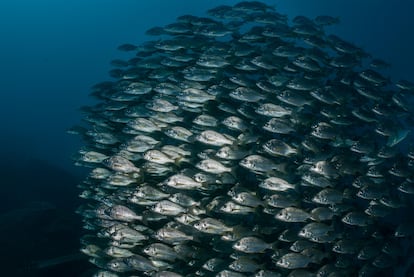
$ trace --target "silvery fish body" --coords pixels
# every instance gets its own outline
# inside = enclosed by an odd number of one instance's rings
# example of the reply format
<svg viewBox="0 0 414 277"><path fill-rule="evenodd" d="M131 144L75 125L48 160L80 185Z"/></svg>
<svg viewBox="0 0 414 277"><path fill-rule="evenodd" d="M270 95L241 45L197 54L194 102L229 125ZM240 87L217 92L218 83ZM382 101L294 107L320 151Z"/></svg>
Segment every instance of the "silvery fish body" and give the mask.
<svg viewBox="0 0 414 277"><path fill-rule="evenodd" d="M213 130L207 130L202 132L195 138L199 141L206 144L215 146L232 145L235 139L229 136L224 135L217 132Z"/></svg>

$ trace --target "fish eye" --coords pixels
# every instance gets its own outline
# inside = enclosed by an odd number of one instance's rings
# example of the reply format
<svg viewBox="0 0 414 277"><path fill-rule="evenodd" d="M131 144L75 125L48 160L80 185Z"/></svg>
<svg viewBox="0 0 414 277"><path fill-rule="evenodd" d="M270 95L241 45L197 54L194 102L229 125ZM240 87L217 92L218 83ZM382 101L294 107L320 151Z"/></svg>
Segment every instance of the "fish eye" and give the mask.
<svg viewBox="0 0 414 277"><path fill-rule="evenodd" d="M113 262L112 265L113 268L118 268L120 264L118 263L120 262Z"/></svg>

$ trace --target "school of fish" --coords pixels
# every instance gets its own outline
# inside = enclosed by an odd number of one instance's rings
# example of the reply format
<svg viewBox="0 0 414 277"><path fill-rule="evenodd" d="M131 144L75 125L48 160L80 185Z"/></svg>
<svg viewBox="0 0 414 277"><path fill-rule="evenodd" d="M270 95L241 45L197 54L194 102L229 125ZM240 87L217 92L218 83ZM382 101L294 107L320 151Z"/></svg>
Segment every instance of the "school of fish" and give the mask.
<svg viewBox="0 0 414 277"><path fill-rule="evenodd" d="M76 211L82 215L86 234L81 238L82 250L96 267L95 277L138 276L169 277L212 276L221 277L334 276L391 276L407 255L406 245L414 235L414 221L410 213L414 207L414 148L410 147L413 125L414 84L405 80L395 82L381 73L390 64L372 57L361 48L325 30L340 21L335 17L321 16L311 19L300 15L290 20L273 7L257 1L245 1L232 6L223 5L208 10L206 17L183 15L169 25L149 29L146 34L156 38L141 45L123 44L118 49L132 53L130 60L112 60L111 80L94 85L92 93L98 104L82 108L85 125L72 127L70 133L81 135L85 145L75 157L75 164L91 169L89 175L80 186L85 203Z"/></svg>

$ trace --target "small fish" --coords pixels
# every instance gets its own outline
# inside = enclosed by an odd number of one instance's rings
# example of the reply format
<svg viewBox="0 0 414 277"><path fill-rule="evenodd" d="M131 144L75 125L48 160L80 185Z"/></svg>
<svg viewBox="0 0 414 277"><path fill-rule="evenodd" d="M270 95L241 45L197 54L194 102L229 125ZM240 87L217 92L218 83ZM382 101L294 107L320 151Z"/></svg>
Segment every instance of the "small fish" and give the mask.
<svg viewBox="0 0 414 277"><path fill-rule="evenodd" d="M314 21L317 25L323 25L321 26L328 25L332 25L337 24L341 21L340 20L338 17L334 17L327 15L320 15L315 18Z"/></svg>
<svg viewBox="0 0 414 277"><path fill-rule="evenodd" d="M311 105L313 100L308 98L303 95L291 90L285 90L281 92L275 97L281 101L286 104L296 107L302 107L306 106Z"/></svg>
<svg viewBox="0 0 414 277"><path fill-rule="evenodd" d="M115 171L125 173L132 173L137 172L135 173L140 173L140 169L135 166L132 162L123 157L116 155L114 155L107 159L103 162L106 166Z"/></svg>
<svg viewBox="0 0 414 277"><path fill-rule="evenodd" d="M163 215L172 216L176 216L180 214L185 212L186 210L185 208L179 205L168 200L163 200L159 202L152 207L152 211L156 212Z"/></svg>
<svg viewBox="0 0 414 277"><path fill-rule="evenodd" d="M144 159L153 163L162 164L173 164L176 162L167 155L161 151L154 149L153 149L145 152L143 156Z"/></svg>
<svg viewBox="0 0 414 277"><path fill-rule="evenodd" d="M179 146L169 145L165 145L161 147L161 151L167 155L175 159L182 158L180 157L190 156L191 154L191 152L186 150L184 145Z"/></svg>
<svg viewBox="0 0 414 277"><path fill-rule="evenodd" d="M314 242L307 241L309 240L303 240L301 239L296 241L290 246L289 250L293 251L297 253L299 253L307 249L309 249L317 246L316 245Z"/></svg>
<svg viewBox="0 0 414 277"><path fill-rule="evenodd" d="M135 45L126 43L127 44L122 44L117 47L118 50L123 51L133 51L137 49L137 45L136 47Z"/></svg>
<svg viewBox="0 0 414 277"><path fill-rule="evenodd" d="M190 190L194 189L198 189L202 187L202 183L196 181L190 177L182 174L175 174L166 179L162 184L178 189Z"/></svg>
<svg viewBox="0 0 414 277"><path fill-rule="evenodd" d="M251 273L255 272L263 266L251 258L243 256L235 260L231 263L229 264L229 268L237 272Z"/></svg>
<svg viewBox="0 0 414 277"><path fill-rule="evenodd" d="M122 205L114 205L114 206L108 209L107 214L112 218L115 220L130 222L136 221L137 220L141 221L142 220L142 216L137 215L136 213L127 207L126 207Z"/></svg>
<svg viewBox="0 0 414 277"><path fill-rule="evenodd" d="M342 254L351 254L353 255L359 252L360 248L362 242L358 240L342 239L337 241L336 241L332 248L332 251Z"/></svg>
<svg viewBox="0 0 414 277"><path fill-rule="evenodd" d="M189 130L183 127L178 126L174 126L165 131L165 136L166 135L169 137L180 141L189 142L191 136L192 138L193 134L190 130Z"/></svg>
<svg viewBox="0 0 414 277"><path fill-rule="evenodd" d="M89 175L90 178L101 180L108 178L111 174L111 171L105 168L104 168L96 167L98 168L94 168Z"/></svg>
<svg viewBox="0 0 414 277"><path fill-rule="evenodd" d="M387 147L393 147L398 144L406 138L410 132L410 130L398 130L390 136L386 144Z"/></svg>
<svg viewBox="0 0 414 277"><path fill-rule="evenodd" d="M111 186L128 186L136 182L140 175L139 175L136 173L131 174L131 175L120 172L115 172L117 173L112 174L106 178L106 180L105 184L107 184Z"/></svg>
<svg viewBox="0 0 414 277"><path fill-rule="evenodd" d="M327 225L323 223L317 222L311 222L306 225L299 231L298 236L304 238L308 239L311 241L320 243L333 241L335 239L335 235L331 232L333 231L332 226Z"/></svg>
<svg viewBox="0 0 414 277"><path fill-rule="evenodd" d="M380 254L381 250L379 246L374 244L369 243L369 244L362 247L359 251L357 255L357 258L360 260L369 260L374 258Z"/></svg>
<svg viewBox="0 0 414 277"><path fill-rule="evenodd" d="M121 273L133 271L134 269L130 264L129 265L125 259L126 258L116 258L109 261L106 266L109 269L113 271Z"/></svg>
<svg viewBox="0 0 414 277"><path fill-rule="evenodd" d="M307 212L306 212L299 208L293 207L285 207L287 208L283 208L280 212L275 215L275 218L281 221L286 222L305 222L312 216Z"/></svg>
<svg viewBox="0 0 414 277"><path fill-rule="evenodd" d="M371 69L367 69L359 73L359 76L365 80L369 82L375 86L384 86L388 81L385 77L381 76L381 74Z"/></svg>
<svg viewBox="0 0 414 277"><path fill-rule="evenodd" d="M102 236L106 237L110 237L113 240L121 243L128 244L132 244L139 243L139 242L147 240L149 238L145 235L144 235L138 231L127 226L120 224L116 224L106 229L101 232Z"/></svg>
<svg viewBox="0 0 414 277"><path fill-rule="evenodd" d="M272 249L273 245L274 244L267 243L257 237L249 236L250 237L245 237L239 240L235 243L234 243L232 247L236 250L245 253L250 253L248 254L255 253L262 253L267 249Z"/></svg>
<svg viewBox="0 0 414 277"><path fill-rule="evenodd" d="M370 64L371 67L376 68L387 68L391 66L391 64L387 62L380 59L373 59Z"/></svg>
<svg viewBox="0 0 414 277"><path fill-rule="evenodd" d="M168 113L172 111L176 110L180 107L174 105L168 101L164 99L155 98L150 102L145 105L146 108L153 111L157 112Z"/></svg>
<svg viewBox="0 0 414 277"><path fill-rule="evenodd" d="M213 272L217 272L221 270L222 269L226 268L227 264L226 265L227 261L226 260L219 258L211 258L202 265L202 268L208 271Z"/></svg>
<svg viewBox="0 0 414 277"><path fill-rule="evenodd" d="M297 253L291 252L293 253L288 253L284 255L279 259L277 260L276 265L277 266L288 269L305 268L311 262L310 258L306 256L299 253Z"/></svg>
<svg viewBox="0 0 414 277"><path fill-rule="evenodd" d="M170 194L166 193L151 186L147 185L143 185L141 186L132 194L138 197L143 198L150 200L159 200L164 199L170 196Z"/></svg>
<svg viewBox="0 0 414 277"><path fill-rule="evenodd" d="M161 131L161 129L155 122L145 118L137 118L130 120L126 125L134 130L142 132L151 133L158 131Z"/></svg>
<svg viewBox="0 0 414 277"><path fill-rule="evenodd" d="M372 223L372 219L367 215L361 212L348 212L341 220L342 222L346 224L356 226L365 227L371 224Z"/></svg>
<svg viewBox="0 0 414 277"><path fill-rule="evenodd" d="M164 244L160 243L152 243L143 249L143 253L144 253L149 256L156 259L160 259L160 260L173 262L178 259L180 259L180 256L175 252L173 248Z"/></svg>
<svg viewBox="0 0 414 277"><path fill-rule="evenodd" d="M263 149L269 154L277 156L281 156L288 157L293 156L298 154L298 150L295 148L284 142L280 140L274 139L272 139L263 144Z"/></svg>
<svg viewBox="0 0 414 277"><path fill-rule="evenodd" d="M210 100L214 100L215 96L208 93L200 89L192 88L186 88L188 89L184 89L181 93L179 93L177 97L178 99L190 102L197 103L203 103Z"/></svg>
<svg viewBox="0 0 414 277"><path fill-rule="evenodd" d="M312 198L312 202L319 204L323 204L324 205L341 203L344 197L343 198L343 193L335 189L327 188L325 188L319 192Z"/></svg>
<svg viewBox="0 0 414 277"><path fill-rule="evenodd" d="M263 204L261 200L253 193L252 192L242 191L243 192L236 193L236 194L232 196L232 200L237 203L246 206L251 207L255 207L262 206Z"/></svg>
<svg viewBox="0 0 414 277"><path fill-rule="evenodd" d="M98 152L94 151L79 151L82 153L80 153L81 155L79 159L84 162L93 163L100 163L104 161L104 160L108 158L108 156Z"/></svg>
<svg viewBox="0 0 414 277"><path fill-rule="evenodd" d="M200 205L200 202L196 201L191 197L183 193L176 193L169 196L168 200L169 200L180 205L184 207L196 206Z"/></svg>
<svg viewBox="0 0 414 277"><path fill-rule="evenodd" d="M229 128L229 129L238 131L242 132L248 129L248 125L244 122L244 120L239 117L233 116L229 116L222 121L222 124Z"/></svg>
<svg viewBox="0 0 414 277"><path fill-rule="evenodd" d="M235 139L230 136L222 134L212 130L207 130L200 133L200 134L196 136L196 140L205 144L211 145L214 146L218 146L231 145L234 143Z"/></svg>
<svg viewBox="0 0 414 277"><path fill-rule="evenodd" d="M275 177L270 177L259 183L259 187L272 191L277 191L279 192L291 190L296 190L297 186L294 184L292 184L285 180L281 178Z"/></svg>
<svg viewBox="0 0 414 277"><path fill-rule="evenodd" d="M268 122L263 125L263 129L272 133L281 134L289 134L295 132L296 130L297 129L293 128L291 123L282 119L278 118L271 118Z"/></svg>
<svg viewBox="0 0 414 277"><path fill-rule="evenodd" d="M293 111L285 107L271 103L263 103L265 104L261 104L255 111L257 113L261 115L269 117L273 117L278 118L291 115Z"/></svg>
<svg viewBox="0 0 414 277"><path fill-rule="evenodd" d="M214 117L210 115L206 114L200 114L202 115L198 115L193 121L193 123L194 123L201 126L206 127L216 127L218 123L218 120Z"/></svg>
<svg viewBox="0 0 414 277"><path fill-rule="evenodd" d="M115 246L110 246L104 250L105 253L110 256L116 258L123 258L128 257L133 255L135 254L131 251L127 249L120 248Z"/></svg>
<svg viewBox="0 0 414 277"><path fill-rule="evenodd" d="M323 139L331 140L335 139L337 135L338 135L333 126L325 122L319 122L319 123L313 126L312 127L313 130L312 131L310 134L316 138Z"/></svg>
<svg viewBox="0 0 414 277"><path fill-rule="evenodd" d="M311 172L316 173L325 177L329 179L336 178L338 177L338 173L336 169L332 164L326 161L319 161L315 163L310 169Z"/></svg>
<svg viewBox="0 0 414 277"><path fill-rule="evenodd" d="M129 257L123 258L126 264L132 268L133 270L140 271L144 271L142 272L148 271L152 271L157 269L151 260L139 255L134 255Z"/></svg>
<svg viewBox="0 0 414 277"><path fill-rule="evenodd" d="M285 208L294 206L298 206L300 202L299 201L297 196L293 194L279 194L277 193L269 196L265 196L265 200L266 204L272 207L279 208Z"/></svg>
<svg viewBox="0 0 414 277"><path fill-rule="evenodd" d="M222 159L229 160L240 160L249 154L249 151L244 150L240 148L232 146L222 146L214 155Z"/></svg>
<svg viewBox="0 0 414 277"><path fill-rule="evenodd" d="M307 172L307 173L302 174L301 179L306 183L301 185L308 186L313 186L321 188L332 187L333 187L333 185L330 180L324 177L317 174L315 174L311 172Z"/></svg>
<svg viewBox="0 0 414 277"><path fill-rule="evenodd" d="M252 102L257 102L264 99L265 97L260 93L250 88L244 87L239 87L234 90L230 92L229 96L234 99L241 101Z"/></svg>
<svg viewBox="0 0 414 277"><path fill-rule="evenodd" d="M256 173L262 174L274 170L284 173L286 169L285 168L286 164L282 163L278 164L275 163L271 160L262 156L258 155L251 155L244 158L244 159L239 162L239 165Z"/></svg>
<svg viewBox="0 0 414 277"><path fill-rule="evenodd" d="M215 174L220 174L228 172L232 172L232 169L228 167L226 167L221 163L218 161L211 159L205 159L196 164L196 166L197 168L205 172Z"/></svg>
<svg viewBox="0 0 414 277"><path fill-rule="evenodd" d="M188 213L184 213L174 218L174 220L184 225L190 226L195 222L198 220L200 220L200 217Z"/></svg>
<svg viewBox="0 0 414 277"><path fill-rule="evenodd" d="M213 218L208 218L208 217L200 220L195 223L194 223L193 227L198 230L204 233L211 234L217 234L221 235L227 232L232 232L234 228L226 226L225 224L218 220Z"/></svg>
<svg viewBox="0 0 414 277"><path fill-rule="evenodd" d="M394 233L394 236L397 237L408 237L413 235L414 233L414 222L412 221L405 221L407 222L403 222L398 225Z"/></svg>
<svg viewBox="0 0 414 277"><path fill-rule="evenodd" d="M220 209L222 212L230 214L246 214L253 213L256 211L255 208L238 204L232 201L229 201L225 203L224 204Z"/></svg>
<svg viewBox="0 0 414 277"><path fill-rule="evenodd" d="M402 90L406 90L410 91L414 90L414 83L406 80L399 80L398 82L397 80L396 86Z"/></svg>
<svg viewBox="0 0 414 277"><path fill-rule="evenodd" d="M157 230L154 236L157 239L163 242L174 245L178 245L184 243L182 242L190 241L194 240L194 237L183 232L175 228L168 227L164 227L158 230Z"/></svg>
<svg viewBox="0 0 414 277"><path fill-rule="evenodd" d="M312 209L310 213L311 215L311 219L315 221L325 221L330 220L333 218L334 214L332 210L326 207L319 207Z"/></svg>
<svg viewBox="0 0 414 277"><path fill-rule="evenodd" d="M79 250L83 253L91 257L99 258L102 254L103 250L98 246L93 244L89 244L84 246Z"/></svg>

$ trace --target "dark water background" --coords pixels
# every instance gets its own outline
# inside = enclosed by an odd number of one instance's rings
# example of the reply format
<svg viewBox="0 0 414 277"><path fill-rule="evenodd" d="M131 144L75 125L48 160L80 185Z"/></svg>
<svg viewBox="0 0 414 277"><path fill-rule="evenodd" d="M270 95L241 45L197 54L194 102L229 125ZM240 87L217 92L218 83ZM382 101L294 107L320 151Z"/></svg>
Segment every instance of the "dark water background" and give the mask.
<svg viewBox="0 0 414 277"><path fill-rule="evenodd" d="M64 270L71 273L56 273L56 267L40 271L34 270L32 262L50 259L76 253L79 247L78 239L81 229L79 220L73 212L79 204L76 186L85 175L85 171L72 165L71 157L83 143L78 138L66 134L65 130L81 121L80 107L94 102L88 95L92 84L109 79L107 72L111 69L109 63L113 59L126 57L115 48L122 43L139 44L152 38L144 35L145 29L172 23L178 15L190 14L203 16L206 10L221 4L232 5L239 1L197 0L36 0L0 0L0 7L0 197L0 276L78 276L87 269L87 263L76 261L65 264ZM384 75L391 77L393 81L404 79L414 81L414 0L275 0L263 2L277 7L277 11L288 15L290 19L297 15L312 17L323 14L340 17L341 23L327 30L361 47L376 58L380 58L392 64L391 68L384 71Z"/></svg>

